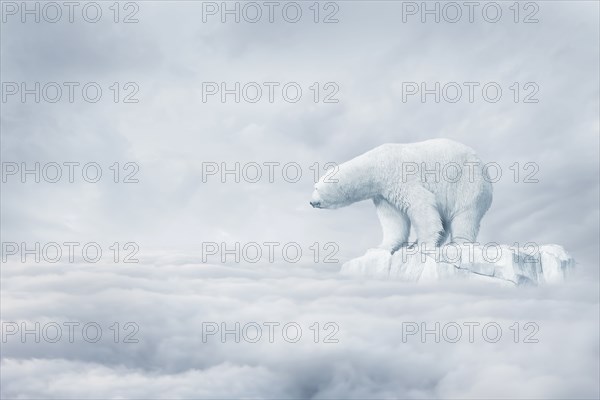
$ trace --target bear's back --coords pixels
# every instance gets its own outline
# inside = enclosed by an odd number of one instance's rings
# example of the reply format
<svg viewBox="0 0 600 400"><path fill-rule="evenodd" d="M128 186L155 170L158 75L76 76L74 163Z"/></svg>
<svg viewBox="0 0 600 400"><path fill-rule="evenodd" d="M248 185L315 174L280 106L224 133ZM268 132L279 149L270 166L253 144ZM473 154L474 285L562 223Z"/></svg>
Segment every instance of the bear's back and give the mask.
<svg viewBox="0 0 600 400"><path fill-rule="evenodd" d="M414 162L430 164L437 162L446 162L459 159L461 160L478 159L474 150L466 145L450 139L440 138L418 142L408 143L387 143L379 146L371 151L381 154L403 162Z"/></svg>

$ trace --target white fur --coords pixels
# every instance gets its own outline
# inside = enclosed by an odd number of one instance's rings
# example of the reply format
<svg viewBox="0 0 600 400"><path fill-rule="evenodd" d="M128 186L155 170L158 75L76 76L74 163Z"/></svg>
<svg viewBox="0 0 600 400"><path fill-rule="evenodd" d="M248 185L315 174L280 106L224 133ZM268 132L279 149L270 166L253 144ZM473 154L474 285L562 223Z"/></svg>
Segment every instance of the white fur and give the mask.
<svg viewBox="0 0 600 400"><path fill-rule="evenodd" d="M475 242L478 233L481 219L490 206L492 199L492 185L484 175L483 164L472 149L457 142L445 139L435 139L422 142L407 144L384 144L340 165L336 174L324 176L315 186L311 203L320 208L339 208L361 200L373 199L383 231L383 241L379 247L393 252L407 244L410 228L414 228L418 242L431 246L440 246L449 236L453 242ZM434 171L437 163L441 172L445 167L450 181L441 173L438 180L433 173L422 175L422 170ZM455 180L456 166L460 167L461 177ZM409 174L410 168L417 166L417 174ZM467 163L478 163L471 167Z"/></svg>

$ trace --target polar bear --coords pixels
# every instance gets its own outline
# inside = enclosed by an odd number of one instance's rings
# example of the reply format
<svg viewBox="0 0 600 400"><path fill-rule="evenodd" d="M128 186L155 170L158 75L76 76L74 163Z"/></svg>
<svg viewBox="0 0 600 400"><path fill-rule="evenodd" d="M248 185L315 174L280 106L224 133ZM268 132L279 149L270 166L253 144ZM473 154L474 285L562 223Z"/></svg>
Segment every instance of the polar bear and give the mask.
<svg viewBox="0 0 600 400"><path fill-rule="evenodd" d="M355 202L370 199L374 202L383 232L383 240L379 247L393 253L401 247L407 245L411 226L415 230L417 243L428 248L440 246L449 238L454 243L475 242L478 233L481 219L492 203L492 186L485 167L472 149L460 143L446 139L433 139L421 142L405 144L383 144L340 165L323 176L315 186L310 203L314 208L333 209L346 206Z"/></svg>

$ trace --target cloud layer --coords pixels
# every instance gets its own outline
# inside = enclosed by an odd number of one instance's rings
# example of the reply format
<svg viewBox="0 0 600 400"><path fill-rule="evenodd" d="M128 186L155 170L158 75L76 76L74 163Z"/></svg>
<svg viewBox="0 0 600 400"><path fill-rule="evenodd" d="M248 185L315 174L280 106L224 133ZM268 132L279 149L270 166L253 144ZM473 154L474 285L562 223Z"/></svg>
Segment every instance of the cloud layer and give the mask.
<svg viewBox="0 0 600 400"><path fill-rule="evenodd" d="M519 290L457 283L448 285L416 286L399 282L349 280L340 278L334 269L285 266L251 269L181 264L135 267L113 266L67 266L40 273L39 268L16 265L5 268L3 280L3 321L25 321L30 330L35 322L81 322L74 330L74 342L69 344L66 327L61 341L36 343L30 333L23 344L18 334L9 336L3 347L3 396L10 398L54 397L59 398L237 398L241 397L294 398L589 398L598 396L598 306L593 283L574 280L563 286ZM83 324L96 321L104 332L98 343L88 343L81 334ZM221 341L220 333L204 336L210 322L234 331L236 321L240 323L240 343L231 332ZM140 343L123 343L126 322L135 322L140 330L132 337ZM303 331L297 343L292 343L298 333L291 327L284 338L283 325L295 322ZM437 335L407 334L414 327L423 324ZM119 343L114 343L114 332L108 328L115 322L121 323ZM257 334L252 323L262 326L262 337L252 344ZM496 323L502 331L498 340L495 326L482 330L486 323ZM266 323L276 323L271 344ZM476 322L470 344L468 324ZM315 322L319 323L319 336L315 344ZM458 339L454 324L460 325L462 336ZM95 338L93 328L87 337Z"/></svg>

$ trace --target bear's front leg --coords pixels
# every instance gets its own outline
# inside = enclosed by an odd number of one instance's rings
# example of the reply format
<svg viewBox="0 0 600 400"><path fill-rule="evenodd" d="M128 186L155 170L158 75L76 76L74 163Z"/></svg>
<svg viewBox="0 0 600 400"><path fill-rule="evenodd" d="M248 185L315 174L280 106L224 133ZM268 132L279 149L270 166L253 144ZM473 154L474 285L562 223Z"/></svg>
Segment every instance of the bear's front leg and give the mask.
<svg viewBox="0 0 600 400"><path fill-rule="evenodd" d="M382 229L383 233L383 241L377 248L387 250L392 254L401 247L406 245L409 237L410 227L410 220L406 214L391 204L381 196L376 196L373 200Z"/></svg>

